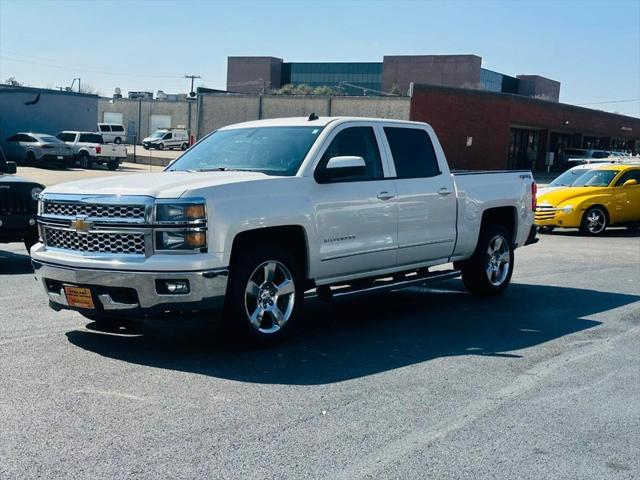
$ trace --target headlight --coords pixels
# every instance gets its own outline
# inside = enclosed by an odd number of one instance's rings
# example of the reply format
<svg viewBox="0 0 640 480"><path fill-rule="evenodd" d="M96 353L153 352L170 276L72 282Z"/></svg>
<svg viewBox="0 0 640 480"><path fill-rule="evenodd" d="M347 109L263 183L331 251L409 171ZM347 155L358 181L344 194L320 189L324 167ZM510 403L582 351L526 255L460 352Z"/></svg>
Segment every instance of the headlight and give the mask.
<svg viewBox="0 0 640 480"><path fill-rule="evenodd" d="M204 200L193 201L157 203L155 209L155 223L171 223L178 224L185 223L189 224L194 223L204 223L206 220L206 210Z"/></svg>
<svg viewBox="0 0 640 480"><path fill-rule="evenodd" d="M560 209L563 213L568 214L572 212L573 210L573 206L569 205L565 205L567 206L560 207Z"/></svg>
<svg viewBox="0 0 640 480"><path fill-rule="evenodd" d="M206 231L203 230L188 229L184 230L156 231L156 250L172 250L170 251L198 250L202 251L207 245Z"/></svg>
<svg viewBox="0 0 640 480"><path fill-rule="evenodd" d="M38 197L40 193L41 193L43 189L39 187L34 187L31 192L31 196L34 201L38 201Z"/></svg>

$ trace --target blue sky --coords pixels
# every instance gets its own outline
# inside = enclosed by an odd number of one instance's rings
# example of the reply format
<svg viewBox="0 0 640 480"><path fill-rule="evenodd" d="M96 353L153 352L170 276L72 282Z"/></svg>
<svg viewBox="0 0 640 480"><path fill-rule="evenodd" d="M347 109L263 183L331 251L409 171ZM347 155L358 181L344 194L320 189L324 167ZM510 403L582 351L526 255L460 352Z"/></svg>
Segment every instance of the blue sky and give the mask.
<svg viewBox="0 0 640 480"><path fill-rule="evenodd" d="M189 72L204 77L196 84L223 89L226 83L226 57L230 55L274 55L289 61L380 61L385 54L442 54L473 53L483 57L483 67L509 74L539 74L561 81L561 102L577 104L637 99L632 102L609 103L588 106L640 117L640 27L640 1L472 1L303 1L261 2L239 1L36 1L0 0L0 81L12 76L24 83L45 88L71 84L74 76L109 96L117 86L124 90L163 90L170 93L188 91L188 81L181 77Z"/></svg>

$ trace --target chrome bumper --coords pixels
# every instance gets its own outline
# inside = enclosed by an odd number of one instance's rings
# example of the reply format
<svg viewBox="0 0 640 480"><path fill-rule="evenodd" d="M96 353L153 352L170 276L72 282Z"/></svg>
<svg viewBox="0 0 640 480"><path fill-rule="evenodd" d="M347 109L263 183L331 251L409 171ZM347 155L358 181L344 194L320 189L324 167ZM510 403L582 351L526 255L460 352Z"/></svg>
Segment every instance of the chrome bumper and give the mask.
<svg viewBox="0 0 640 480"><path fill-rule="evenodd" d="M72 285L90 288L98 312L102 311L115 313L134 312L144 314L167 311L186 310L197 311L215 309L223 306L226 292L228 273L228 269L219 269L191 272L156 272L101 270L72 268L32 260L36 278L43 286L48 295L54 309L64 309L83 310L68 305L62 285ZM157 292L156 280L187 280L189 284L189 292L184 294L161 294ZM118 293L125 289L136 295L128 295L126 301L118 298Z"/></svg>

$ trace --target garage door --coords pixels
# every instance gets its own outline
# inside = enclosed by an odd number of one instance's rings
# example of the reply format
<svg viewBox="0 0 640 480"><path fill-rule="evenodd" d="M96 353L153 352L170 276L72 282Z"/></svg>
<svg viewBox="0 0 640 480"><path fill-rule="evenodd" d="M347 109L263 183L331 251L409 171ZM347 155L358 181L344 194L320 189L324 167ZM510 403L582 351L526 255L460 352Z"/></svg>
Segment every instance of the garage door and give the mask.
<svg viewBox="0 0 640 480"><path fill-rule="evenodd" d="M161 128L171 128L171 115L152 114L150 118L150 133L151 133Z"/></svg>
<svg viewBox="0 0 640 480"><path fill-rule="evenodd" d="M123 125L123 115L122 113L110 112L104 112L103 117L103 122L106 123L110 123L114 124Z"/></svg>

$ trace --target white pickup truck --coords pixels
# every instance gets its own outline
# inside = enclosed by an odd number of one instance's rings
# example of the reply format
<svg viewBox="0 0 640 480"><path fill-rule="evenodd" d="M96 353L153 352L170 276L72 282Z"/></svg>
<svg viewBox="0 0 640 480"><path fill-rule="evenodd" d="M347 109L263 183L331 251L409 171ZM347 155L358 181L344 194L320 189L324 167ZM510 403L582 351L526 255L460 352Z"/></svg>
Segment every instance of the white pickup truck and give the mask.
<svg viewBox="0 0 640 480"><path fill-rule="evenodd" d="M55 136L60 140L72 147L74 159L82 168L90 168L95 165L100 164L106 164L108 169L112 170L116 170L122 161L126 159L127 155L127 150L125 145L113 144L105 144L102 135L98 133L77 131L62 131Z"/></svg>
<svg viewBox="0 0 640 480"><path fill-rule="evenodd" d="M537 188L529 171L451 173L433 128L424 123L362 118L323 118L309 117L256 121L221 128L203 139L168 166L164 172L77 181L46 188L39 201L39 230L41 241L30 250L36 274L54 309L74 309L93 321L171 312L202 312L224 307L221 316L229 328L259 342L278 340L299 323L305 297L318 296L322 301L350 294L394 289L460 276L467 288L475 294L497 295L511 282L515 248L535 242L533 219ZM452 269L429 271L430 267L453 262Z"/></svg>

